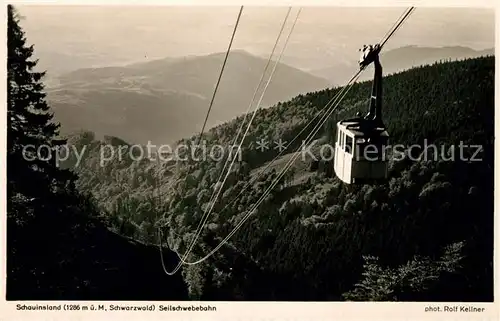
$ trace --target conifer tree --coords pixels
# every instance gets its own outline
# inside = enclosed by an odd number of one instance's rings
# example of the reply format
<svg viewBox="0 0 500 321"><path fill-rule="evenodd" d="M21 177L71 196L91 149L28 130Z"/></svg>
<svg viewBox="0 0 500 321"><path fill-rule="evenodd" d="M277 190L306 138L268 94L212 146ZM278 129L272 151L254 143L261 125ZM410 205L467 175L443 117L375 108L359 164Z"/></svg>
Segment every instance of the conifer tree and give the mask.
<svg viewBox="0 0 500 321"><path fill-rule="evenodd" d="M61 274L61 262L69 262L74 248L78 248L77 242L84 242L86 234L93 221L87 220L96 212L91 200L77 192L75 186L76 175L69 171L58 167L55 160L57 148L66 142L59 138L59 125L53 121L53 116L47 103L42 80L45 73L36 71L37 60L32 59L34 47L26 45L26 37L19 23L20 18L15 8L9 4L8 11L7 39L8 43L7 72L7 242L7 289L10 297L16 297L20 292L25 297L24 289L35 286L36 295L55 287L52 276Z"/></svg>
<svg viewBox="0 0 500 321"><path fill-rule="evenodd" d="M8 5L8 18L7 97L8 102L7 115L7 167L9 211L9 217L15 219L17 223L25 222L28 218L27 207L40 206L46 207L53 204L53 197L61 193L65 193L73 188L74 177L69 171L59 169L56 165L54 157L58 147L66 142L57 138L59 131L59 124L53 123L53 115L49 110L42 80L45 73L35 71L37 60L32 59L34 48L26 44L26 37L19 23L20 18L13 5Z"/></svg>

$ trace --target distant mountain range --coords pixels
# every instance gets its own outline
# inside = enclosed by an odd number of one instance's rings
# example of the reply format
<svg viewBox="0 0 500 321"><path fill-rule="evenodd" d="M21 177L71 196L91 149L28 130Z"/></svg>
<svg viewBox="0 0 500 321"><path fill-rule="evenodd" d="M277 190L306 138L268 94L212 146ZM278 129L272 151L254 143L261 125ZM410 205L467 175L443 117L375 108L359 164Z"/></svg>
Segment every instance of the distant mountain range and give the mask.
<svg viewBox="0 0 500 321"><path fill-rule="evenodd" d="M63 134L82 129L94 131L99 135L109 135L121 137L130 142L139 143L151 142L165 144L200 131L224 58L223 52L204 56L189 56L181 58L169 58L117 67L85 68L66 73L51 82L48 91L48 98L57 120L61 122ZM230 54L208 123L209 127L223 123L246 112L254 92L258 84L267 61L243 51L236 50ZM302 93L319 90L328 86L328 81L287 65L280 63L264 97L261 106L266 107L291 98ZM266 76L252 107L256 105L266 81ZM267 77L274 66L274 60L268 69Z"/></svg>
<svg viewBox="0 0 500 321"><path fill-rule="evenodd" d="M93 131L99 136L107 135L120 137L129 142L145 144L149 141L155 144L167 144L184 137L188 137L200 131L203 123L224 57L224 52L202 56L188 56L180 58L168 58L120 66L80 69L66 73L48 82L48 98L57 120L61 122L63 134L83 130ZM230 120L246 112L267 60L236 49L230 54L208 123L207 129ZM280 63L260 106L267 107L281 101L285 101L297 95L326 88L333 85L343 85L358 70L357 57L353 57L352 62L339 59L335 64L321 69L302 70ZM385 75L442 60L452 60L490 55L494 55L494 49L478 51L465 47L443 47L439 48L408 46L381 53L381 59ZM361 75L360 80L372 80L372 72L368 70ZM251 109L257 105L265 80ZM284 60L292 64L300 58ZM272 70L273 62L268 70Z"/></svg>
<svg viewBox="0 0 500 321"><path fill-rule="evenodd" d="M479 51L466 47L459 46L445 47L430 47L407 46L380 53L380 58L383 68L384 75L387 75L409 69L413 67L420 66L433 63L440 60L455 60L467 58L473 58L490 55L494 55L494 48ZM357 56L353 55L352 62L339 61L334 64L324 68L315 69L309 70L310 73L327 79L333 84L338 85L344 85L358 69ZM360 76L359 80L370 80L373 76L371 72L365 72Z"/></svg>

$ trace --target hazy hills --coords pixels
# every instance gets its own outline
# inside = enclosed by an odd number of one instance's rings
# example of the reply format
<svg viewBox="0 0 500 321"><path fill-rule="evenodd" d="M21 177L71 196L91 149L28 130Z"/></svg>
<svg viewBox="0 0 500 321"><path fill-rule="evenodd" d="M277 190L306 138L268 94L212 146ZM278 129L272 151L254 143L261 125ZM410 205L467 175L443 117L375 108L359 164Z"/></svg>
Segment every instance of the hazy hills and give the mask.
<svg viewBox="0 0 500 321"><path fill-rule="evenodd" d="M183 137L189 137L200 130L207 110L224 56L223 52L209 55L159 59L148 62L117 66L79 69L63 74L56 79L51 79L48 97L57 120L61 122L63 134L83 129L95 132L98 136L109 135L120 137L132 143L146 143L150 141L156 144L170 143ZM208 123L208 127L218 125L245 113L267 62L265 58L254 56L242 50L236 50L230 54ZM343 85L357 69L357 56L350 61L340 59L330 66L308 72L280 63L260 106L266 107L300 94L323 89L332 84ZM460 46L435 48L429 47L407 46L381 53L381 58L385 75L442 60L453 60L494 54L494 49L479 51ZM373 73L369 70L361 75L360 80L370 80ZM255 107L264 86L262 84L252 108ZM287 63L299 65L296 60L284 58ZM274 66L274 60L268 69L267 77Z"/></svg>
<svg viewBox="0 0 500 321"><path fill-rule="evenodd" d="M494 55L494 48L483 50L476 50L466 47L460 46L438 47L405 46L395 49L382 52L380 57L384 74L386 75L423 65L430 64L440 60L457 60L467 58L474 58L482 56ZM359 68L357 62L358 57L353 53L353 59L349 62L343 61L334 61L329 67L314 69L310 70L310 73L330 80L333 84L340 85L344 85L348 80ZM359 80L368 80L373 77L372 72L365 72L360 76Z"/></svg>
<svg viewBox="0 0 500 321"><path fill-rule="evenodd" d="M80 69L61 75L57 80L58 84L48 89L48 97L56 117L62 124L62 132L70 132L81 129L91 130L97 133L121 137L130 142L145 143L149 141L160 143L168 143L180 138L191 135L200 130L224 57L223 52L204 56L190 56L182 58L170 58L148 62L115 67L91 68ZM230 54L208 124L212 126L222 123L246 112L267 61L242 51L235 51ZM328 84L326 80L309 74L298 69L280 63L264 97L261 106L269 106L288 99L298 94L325 88ZM266 77L253 106L258 102ZM268 69L268 76L274 65L274 60Z"/></svg>

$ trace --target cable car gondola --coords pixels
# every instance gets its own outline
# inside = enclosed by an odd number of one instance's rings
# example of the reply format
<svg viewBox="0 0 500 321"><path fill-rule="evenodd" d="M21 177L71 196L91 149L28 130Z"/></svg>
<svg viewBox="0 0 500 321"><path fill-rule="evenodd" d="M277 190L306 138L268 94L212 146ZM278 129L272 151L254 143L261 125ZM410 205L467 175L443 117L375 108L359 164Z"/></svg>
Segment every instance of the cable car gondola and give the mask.
<svg viewBox="0 0 500 321"><path fill-rule="evenodd" d="M335 148L334 169L337 176L344 182L348 184L369 183L373 183L383 181L387 179L387 172L388 164L385 153L385 146L387 145L389 136L382 119L381 113L382 101L382 67L379 60L379 53L382 47L378 44L374 45L364 46L361 50L361 55L359 63L361 69L363 69L373 62L375 69L372 91L368 114L363 117L358 116L355 118L342 120L337 123L337 128Z"/></svg>

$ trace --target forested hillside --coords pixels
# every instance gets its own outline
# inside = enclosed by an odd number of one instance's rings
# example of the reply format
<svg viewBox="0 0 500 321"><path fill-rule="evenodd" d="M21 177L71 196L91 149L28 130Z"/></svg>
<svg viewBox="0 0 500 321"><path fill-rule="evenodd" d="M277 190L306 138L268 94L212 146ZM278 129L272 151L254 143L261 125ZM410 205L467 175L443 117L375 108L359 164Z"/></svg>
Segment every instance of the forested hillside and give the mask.
<svg viewBox="0 0 500 321"><path fill-rule="evenodd" d="M290 172L243 226L220 251L203 263L182 269L192 298L231 300L330 300L493 301L493 199L494 57L483 57L420 67L384 78L384 100L383 115L393 145L436 144L440 149L426 154L437 158L391 160L388 183L377 185L346 186L330 173L332 164L320 164L318 171L311 172L309 163L298 160ZM65 165L73 167L80 177L77 183L78 188L93 195L115 231L148 242L155 242L158 226L163 230L163 243L184 253L207 206L224 163L215 161L165 162L147 160L133 161L126 156L107 161L101 167L99 156L100 146L125 145L123 141L109 136L105 142L97 141L89 131L69 137L69 144L86 148L82 162L75 166L75 157ZM259 198L291 154L284 155L266 173L261 170L278 152L272 148L263 153L254 146L260 139L290 141L340 88L334 88L297 96L291 100L258 112L243 146L242 161L235 164L199 242L190 257L190 261L203 257L227 235ZM335 122L366 110L371 88L370 81L355 85L344 99L339 109L318 136L319 144L333 144ZM208 145L232 143L243 117L211 129L204 137ZM286 153L297 149L309 131L305 132ZM459 145L481 145L478 155L475 147L460 149ZM419 151L411 150L409 154L418 157ZM249 181L248 190L239 195Z"/></svg>

